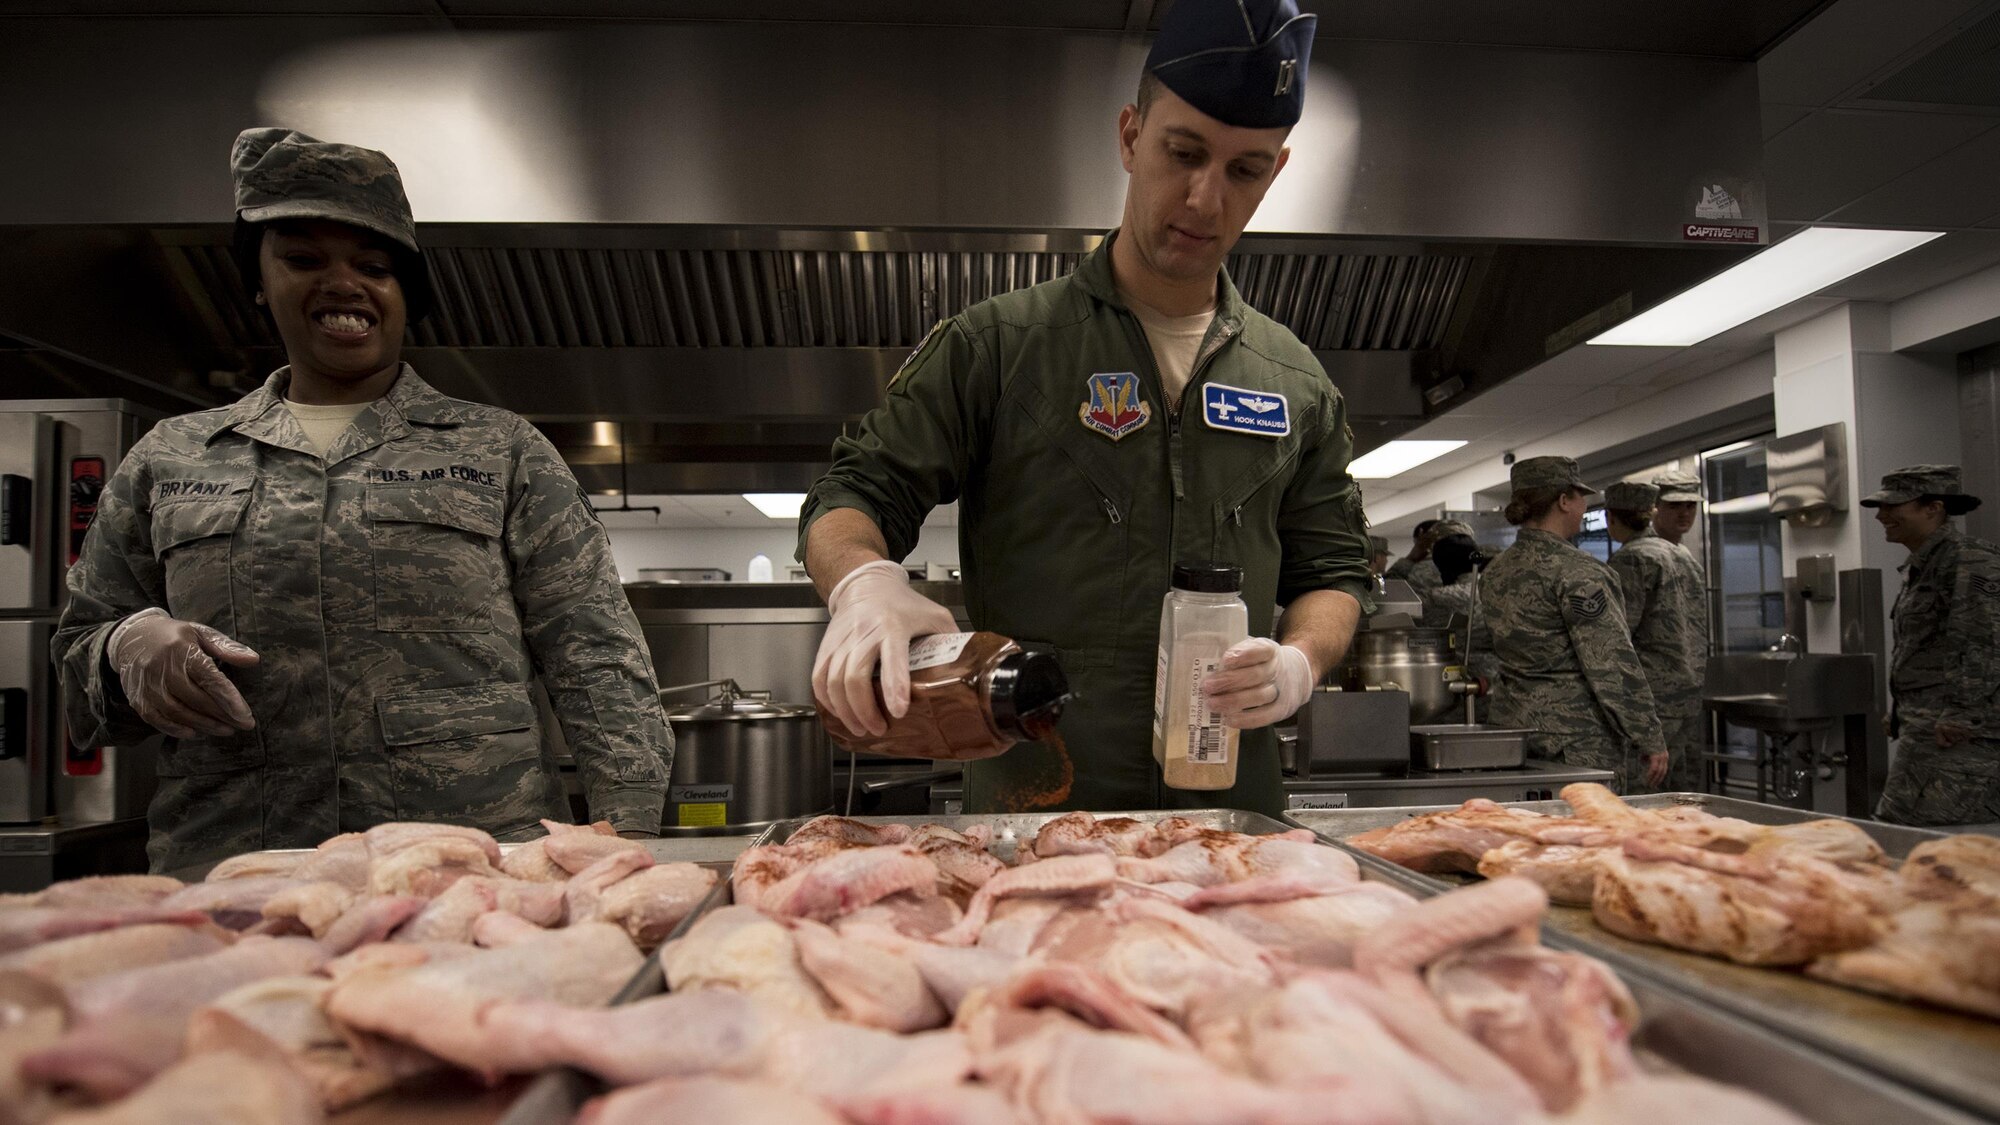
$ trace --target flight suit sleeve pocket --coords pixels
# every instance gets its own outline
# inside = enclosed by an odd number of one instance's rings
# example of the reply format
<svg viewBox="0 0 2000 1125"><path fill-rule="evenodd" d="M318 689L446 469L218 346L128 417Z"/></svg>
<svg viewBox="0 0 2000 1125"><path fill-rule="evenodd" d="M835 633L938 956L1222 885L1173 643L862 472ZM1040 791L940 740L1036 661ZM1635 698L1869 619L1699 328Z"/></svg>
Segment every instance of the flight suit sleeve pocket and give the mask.
<svg viewBox="0 0 2000 1125"><path fill-rule="evenodd" d="M480 685L413 692L378 699L377 710L384 742L389 747L411 746L450 740L526 730L535 725L535 710L525 686L512 684Z"/></svg>

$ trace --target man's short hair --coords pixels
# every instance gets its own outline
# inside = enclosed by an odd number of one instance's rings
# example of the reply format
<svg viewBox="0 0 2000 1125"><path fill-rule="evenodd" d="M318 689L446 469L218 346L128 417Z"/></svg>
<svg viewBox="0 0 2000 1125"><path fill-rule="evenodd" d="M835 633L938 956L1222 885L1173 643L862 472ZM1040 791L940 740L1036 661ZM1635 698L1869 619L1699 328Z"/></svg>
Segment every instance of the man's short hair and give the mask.
<svg viewBox="0 0 2000 1125"><path fill-rule="evenodd" d="M1149 70L1142 73L1135 97L1134 105L1141 120L1146 117L1162 86L1161 82L1153 72Z"/></svg>
<svg viewBox="0 0 2000 1125"><path fill-rule="evenodd" d="M1424 535L1441 521L1437 519L1430 519L1419 522L1412 531L1412 540L1421 540Z"/></svg>

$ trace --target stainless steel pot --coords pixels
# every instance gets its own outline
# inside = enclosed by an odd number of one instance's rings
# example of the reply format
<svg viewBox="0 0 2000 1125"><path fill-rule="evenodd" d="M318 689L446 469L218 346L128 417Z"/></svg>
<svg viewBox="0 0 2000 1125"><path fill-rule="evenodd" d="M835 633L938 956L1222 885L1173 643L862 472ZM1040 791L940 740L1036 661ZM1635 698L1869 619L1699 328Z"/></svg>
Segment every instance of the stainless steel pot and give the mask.
<svg viewBox="0 0 2000 1125"><path fill-rule="evenodd" d="M733 681L718 681L725 689L705 704L668 708L665 714L675 734L676 747L663 828L668 835L716 835L755 832L779 820L828 812L833 808L829 744L814 707L773 702L739 690ZM701 684L669 689L663 693L716 685Z"/></svg>
<svg viewBox="0 0 2000 1125"><path fill-rule="evenodd" d="M1406 628L1401 629L1369 629L1357 633L1344 662L1336 672L1341 687L1353 690L1375 687L1396 687L1409 693L1411 725L1422 725L1463 704L1460 696L1450 692L1444 669L1461 663L1456 635L1446 629Z"/></svg>

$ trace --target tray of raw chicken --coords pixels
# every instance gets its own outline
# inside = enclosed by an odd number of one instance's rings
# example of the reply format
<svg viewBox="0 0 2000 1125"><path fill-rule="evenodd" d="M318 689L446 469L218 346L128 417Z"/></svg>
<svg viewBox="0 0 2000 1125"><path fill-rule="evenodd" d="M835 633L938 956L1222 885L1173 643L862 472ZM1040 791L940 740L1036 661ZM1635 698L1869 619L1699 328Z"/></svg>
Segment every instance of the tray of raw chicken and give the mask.
<svg viewBox="0 0 2000 1125"><path fill-rule="evenodd" d="M1475 799L1451 808L1296 811L1290 819L1348 847L1406 885L1463 886L1476 879L1526 878L1543 888L1554 903L1546 925L1551 943L1595 954L1632 976L1639 973L1991 1119L2000 1117L2000 839L1884 825L1699 794L1665 794L1622 800L1600 785L1580 784L1562 789L1563 801L1507 804Z"/></svg>
<svg viewBox="0 0 2000 1125"><path fill-rule="evenodd" d="M512 1000L481 1010L482 1059L495 1073L555 1067L522 1095L504 1125L751 1122L821 1125L1104 1123L1171 1125L1326 1123L1730 1122L1734 1125L1971 1121L1935 1102L1641 978L1628 984L1595 958L1540 943L1548 895L1531 879L1502 877L1465 890L1401 889L1305 832L1241 811L815 820L779 824L750 849L610 1007Z"/></svg>
<svg viewBox="0 0 2000 1125"><path fill-rule="evenodd" d="M656 862L650 843L619 839L606 824L580 827L545 822L549 836L505 846L478 829L401 822L330 839L316 849L251 853L225 860L196 883L163 876L109 876L59 883L37 894L0 896L0 1125L308 1125L312 1123L491 1122L506 1110L527 1080L509 1080L506 1060L488 1054L482 1011L510 1001L601 1007L629 983L656 945L687 917L718 881L717 865Z"/></svg>

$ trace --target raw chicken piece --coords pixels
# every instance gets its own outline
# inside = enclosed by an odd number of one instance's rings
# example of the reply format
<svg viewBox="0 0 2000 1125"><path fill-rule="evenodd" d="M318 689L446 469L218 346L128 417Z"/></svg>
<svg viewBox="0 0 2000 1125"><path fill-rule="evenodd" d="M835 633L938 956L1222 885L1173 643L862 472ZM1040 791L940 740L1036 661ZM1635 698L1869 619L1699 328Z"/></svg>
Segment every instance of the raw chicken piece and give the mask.
<svg viewBox="0 0 2000 1125"><path fill-rule="evenodd" d="M1022 1115L1034 1120L1070 1123L1118 1123L1122 1125L1276 1125L1291 1122L1328 1122L1328 1107L1218 1069L1199 1055L1128 1033L1090 1030L1068 1021L1050 1024L981 1060L981 1075L1005 1091Z"/></svg>
<svg viewBox="0 0 2000 1125"><path fill-rule="evenodd" d="M1975 892L2000 900L2000 838L1974 834L1957 834L1920 844L1911 850L1899 872L1901 883L1914 894L1930 896L1955 895L1966 892Z"/></svg>
<svg viewBox="0 0 2000 1125"><path fill-rule="evenodd" d="M434 899L465 876L493 876L498 872L481 841L458 836L434 836L401 841L398 849L385 854L372 842L368 889L373 894L403 894ZM485 842L497 851L497 845L488 836Z"/></svg>
<svg viewBox="0 0 2000 1125"><path fill-rule="evenodd" d="M1482 857L1512 840L1526 839L1545 844L1604 846L1617 844L1622 831L1578 818L1558 818L1523 810L1509 809L1485 798L1473 798L1452 810L1411 817L1392 825L1349 837L1347 842L1381 858L1416 871L1430 873L1475 872Z"/></svg>
<svg viewBox="0 0 2000 1125"><path fill-rule="evenodd" d="M875 846L900 844L909 840L914 830L910 826L902 824L885 824L873 825L849 818L828 815L814 818L795 831L785 843L789 845L807 844L817 840L831 840L846 846Z"/></svg>
<svg viewBox="0 0 2000 1125"><path fill-rule="evenodd" d="M546 848L549 839L561 835L580 833L616 837L616 832L607 821L599 821L587 826L578 826L546 819L541 822L548 835L522 844L507 852L500 865L502 873L512 878L542 882L563 882L572 874L549 857Z"/></svg>
<svg viewBox="0 0 2000 1125"><path fill-rule="evenodd" d="M331 979L314 976L273 977L237 988L194 1013L188 1024L187 1051L192 1056L211 1050L239 1049L253 1043L284 1058L310 1083L323 1107L336 1111L375 1095L402 1077L442 1065L413 1054L417 1065L393 1068L364 1063L321 1009L321 1001L335 985Z"/></svg>
<svg viewBox="0 0 2000 1125"><path fill-rule="evenodd" d="M92 978L69 989L72 1023L60 1042L21 1061L22 1076L43 1085L76 1086L92 1099L107 1100L125 1096L181 1057L187 1019L195 1010L244 983L268 977L313 972L328 959L321 945L306 938L247 938L236 945L213 954Z"/></svg>
<svg viewBox="0 0 2000 1125"><path fill-rule="evenodd" d="M731 879L735 903L756 906L767 891L815 862L851 850L861 849L869 846L849 843L839 837L822 835L802 842L751 847L739 855L732 868Z"/></svg>
<svg viewBox="0 0 2000 1125"><path fill-rule="evenodd" d="M60 1040L68 1024L69 1010L64 990L54 983L23 973L0 973L0 1122L10 1122L9 1111L22 1122L38 1122L51 1111L52 1090L25 1082L19 1071L20 1060L46 1049Z"/></svg>
<svg viewBox="0 0 2000 1125"><path fill-rule="evenodd" d="M939 869L915 849L904 845L846 849L809 865L762 892L754 906L775 915L827 921L893 894L908 891L918 895L935 894Z"/></svg>
<svg viewBox="0 0 2000 1125"><path fill-rule="evenodd" d="M635 972L643 959L621 929L604 923L585 923L549 932L540 939L401 970L352 973L325 998L325 1010L339 1026L415 1046L471 1070L484 1071L496 1049L480 1028L480 1009L496 1000L543 999L565 1004L595 1006L606 1003Z"/></svg>
<svg viewBox="0 0 2000 1125"><path fill-rule="evenodd" d="M800 965L794 937L785 926L749 907L729 906L704 915L681 938L662 948L660 959L670 988L677 992L693 989L720 987L738 990L799 1014L820 1017L830 1012L831 1001Z"/></svg>
<svg viewBox="0 0 2000 1125"><path fill-rule="evenodd" d="M1153 858L1124 857L1116 861L1119 878L1149 883L1171 881L1208 886L1273 875L1297 875L1352 882L1360 880L1357 862L1343 851L1321 845L1304 832L1259 837L1235 833L1209 832L1184 842Z"/></svg>
<svg viewBox="0 0 2000 1125"><path fill-rule="evenodd" d="M1022 1120L1000 1094L986 1087L962 1084L846 1097L830 1097L822 1100L853 1125L1022 1125Z"/></svg>
<svg viewBox="0 0 2000 1125"><path fill-rule="evenodd" d="M455 839L471 843L484 853L490 865L498 866L503 858L499 845L489 833L476 828L458 825L416 822L390 822L368 829L364 836L372 857L380 859L414 846L429 846L442 839Z"/></svg>
<svg viewBox="0 0 2000 1125"><path fill-rule="evenodd" d="M353 905L318 938L330 955L337 957L369 944L381 942L425 907L427 901L413 896L376 895L363 898Z"/></svg>
<svg viewBox="0 0 2000 1125"><path fill-rule="evenodd" d="M1129 898L1088 914L1054 940L1037 943L1037 958L1051 962L1070 962L1091 968L1122 995L1176 1020L1183 1017L1189 1003L1204 993L1262 988L1276 983L1277 976L1263 947L1214 922L1157 899Z"/></svg>
<svg viewBox="0 0 2000 1125"><path fill-rule="evenodd" d="M1059 918L1065 919L1088 913L1103 892L1087 886L1073 898L1003 898L996 902L987 921L977 933L977 947L1014 957L1026 956L1044 932ZM929 936L933 942L939 941L943 930Z"/></svg>
<svg viewBox="0 0 2000 1125"><path fill-rule="evenodd" d="M911 1032L938 1027L947 1022L947 1012L932 993L915 963L862 941L847 939L821 923L800 919L790 923L801 966L831 999L840 1018L859 1025L901 1032Z"/></svg>
<svg viewBox="0 0 2000 1125"><path fill-rule="evenodd" d="M914 834L909 842L938 868L937 893L962 905L993 876L1005 870L1006 865L987 851L985 847L945 828L932 832L928 827Z"/></svg>
<svg viewBox="0 0 2000 1125"><path fill-rule="evenodd" d="M1354 947L1361 937L1397 913L1414 906L1417 900L1407 893L1380 882L1355 882L1324 890L1282 876L1205 889L1183 900L1183 906L1298 964L1342 969L1352 965Z"/></svg>
<svg viewBox="0 0 2000 1125"><path fill-rule="evenodd" d="M337 982L361 973L403 969L475 955L481 951L475 946L454 942L437 943L380 943L359 946L348 953L333 958L321 969L324 974Z"/></svg>
<svg viewBox="0 0 2000 1125"><path fill-rule="evenodd" d="M1405 997L1429 995L1416 979L1417 972L1448 954L1491 940L1512 937L1528 945L1538 940L1537 927L1547 911L1548 897L1534 882L1519 878L1502 878L1443 894L1420 902L1394 916L1364 936L1355 950L1355 965L1364 977Z"/></svg>
<svg viewBox="0 0 2000 1125"><path fill-rule="evenodd" d="M494 911L478 916L471 925L471 940L476 945L485 948L500 948L538 939L546 930L517 915L501 911Z"/></svg>
<svg viewBox="0 0 2000 1125"><path fill-rule="evenodd" d="M279 1057L226 1050L194 1054L168 1068L136 1094L108 1107L59 1114L47 1125L185 1125L195 1121L208 1125L318 1125L325 1120L317 1097L307 1081Z"/></svg>
<svg viewBox="0 0 2000 1125"><path fill-rule="evenodd" d="M642 849L634 851L629 849L607 853L572 877L564 886L565 913L571 922L598 919L600 898L608 888L638 871L650 868L656 864L650 853Z"/></svg>
<svg viewBox="0 0 2000 1125"><path fill-rule="evenodd" d="M227 946L219 930L212 926L191 927L183 924L145 924L48 942L0 958L0 973L25 972L62 987L97 976L216 952Z"/></svg>
<svg viewBox="0 0 2000 1125"><path fill-rule="evenodd" d="M937 896L920 897L912 894L898 893L884 898L871 905L845 915L834 922L835 929L844 933L851 927L883 927L911 937L929 937L957 923L964 913L952 898Z"/></svg>
<svg viewBox="0 0 2000 1125"><path fill-rule="evenodd" d="M1117 877L1116 863L1110 856L1101 854L1062 856L1007 870L988 881L973 897L962 920L951 928L933 936L942 945L970 945L977 940L996 904L1002 900L1027 897L1046 898L1079 898L1094 900L1110 889Z"/></svg>
<svg viewBox="0 0 2000 1125"><path fill-rule="evenodd" d="M588 831L574 831L551 835L543 839L542 844L549 860L572 875L580 874L608 857L624 853L636 853L650 860L651 856L644 842Z"/></svg>
<svg viewBox="0 0 2000 1125"><path fill-rule="evenodd" d="M161 899L159 904L163 909L201 911L210 915L216 924L232 930L242 930L264 921L263 909L271 899L300 885L298 881L287 877L258 876L226 880L221 882L192 884Z"/></svg>
<svg viewBox="0 0 2000 1125"><path fill-rule="evenodd" d="M1725 957L1745 964L1796 965L1824 955L1860 948L1874 941L1882 918L1894 901L1896 878L1875 865L1831 862L1780 846L1732 855L1674 842L1654 833L1628 837L1620 850L1607 856L1594 886L1593 915L1600 927L1622 936Z"/></svg>
<svg viewBox="0 0 2000 1125"><path fill-rule="evenodd" d="M1129 817L1109 817L1100 820L1088 812L1078 811L1062 815L1043 824L1032 841L1020 849L1019 861L1023 863L1059 855L1102 854L1117 856L1138 856L1141 846L1154 834L1151 826Z"/></svg>
<svg viewBox="0 0 2000 1125"><path fill-rule="evenodd" d="M1422 1122L1428 1125L1490 1125L1526 1116L1519 1106L1509 1106L1459 1082L1417 1048L1404 1042L1371 1012L1381 1000L1366 1000L1370 987L1350 973L1310 973L1277 988L1208 995L1191 1015L1190 1026L1205 1056L1223 1066L1327 1104L1331 1119L1376 1122Z"/></svg>
<svg viewBox="0 0 2000 1125"><path fill-rule="evenodd" d="M246 853L224 859L209 871L204 881L215 882L247 877L276 877L295 878L295 869L314 853L308 852L278 852L265 851Z"/></svg>
<svg viewBox="0 0 2000 1125"><path fill-rule="evenodd" d="M1549 1112L1562 1113L1600 1089L1639 1073L1628 1044L1639 1017L1637 1006L1622 983L1600 962L1580 954L1550 950L1537 945L1496 942L1448 955L1428 967L1426 981L1448 1017L1528 1079Z"/></svg>
<svg viewBox="0 0 2000 1125"><path fill-rule="evenodd" d="M358 893L340 883L328 881L297 882L268 897L261 910L261 917L268 922L294 922L293 931L308 933L318 938L355 903Z"/></svg>
<svg viewBox="0 0 2000 1125"><path fill-rule="evenodd" d="M1658 816L1650 812L1636 809L1626 803L1612 789L1597 783L1572 783L1559 790L1559 796L1571 807L1574 818L1619 829L1638 830L1660 823Z"/></svg>
<svg viewBox="0 0 2000 1125"><path fill-rule="evenodd" d="M366 833L347 833L324 840L292 873L293 877L306 881L334 882L359 893L367 889L371 855Z"/></svg>
<svg viewBox="0 0 2000 1125"><path fill-rule="evenodd" d="M1561 1120L1566 1125L1683 1125L1697 1121L1731 1125L1808 1125L1805 1120L1766 1099L1744 1090L1688 1076L1640 1076L1602 1088Z"/></svg>
<svg viewBox="0 0 2000 1125"><path fill-rule="evenodd" d="M208 916L197 910L156 907L140 907L107 909L83 907L34 907L0 913L0 957L51 941L141 924L199 925L208 922Z"/></svg>
<svg viewBox="0 0 2000 1125"><path fill-rule="evenodd" d="M515 914L540 927L560 925L566 916L563 885L489 876L471 876L461 879L437 897L426 902L420 911L396 932L393 940L401 942L443 941L471 941L474 921L486 912L499 911Z"/></svg>
<svg viewBox="0 0 2000 1125"><path fill-rule="evenodd" d="M1819 958L1806 967L1810 975L1869 991L1928 1001L1937 1005L2000 1019L2000 900L1969 891L1956 896L1919 899L1894 911L1883 926L1880 938L1864 947Z"/></svg>
<svg viewBox="0 0 2000 1125"><path fill-rule="evenodd" d="M809 1097L723 1078L664 1079L605 1095L585 1104L576 1119L576 1125L656 1125L662 1121L729 1122L738 1125L843 1125L843 1119Z"/></svg>
<svg viewBox="0 0 2000 1125"><path fill-rule="evenodd" d="M1054 1014L1092 1028L1131 1033L1174 1048L1191 1049L1194 1044L1178 1026L1126 994L1097 971L1080 964L1020 962L1010 975L987 991L968 997L954 1025L964 1032L975 1053L984 1057L1051 1023L1037 1014Z"/></svg>
<svg viewBox="0 0 2000 1125"><path fill-rule="evenodd" d="M144 875L91 876L56 883L36 893L5 897L0 903L0 910L34 907L53 908L72 907L114 908L153 905L185 886L180 880L166 876Z"/></svg>
<svg viewBox="0 0 2000 1125"><path fill-rule="evenodd" d="M1591 903L1596 879L1605 858L1615 849L1611 846L1585 846L1561 844L1544 844L1530 839L1514 839L1485 853L1476 864L1477 873L1490 879L1513 875L1529 878L1543 888L1553 903L1582 906Z"/></svg>

